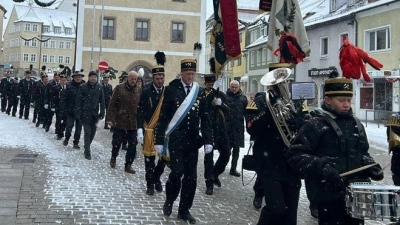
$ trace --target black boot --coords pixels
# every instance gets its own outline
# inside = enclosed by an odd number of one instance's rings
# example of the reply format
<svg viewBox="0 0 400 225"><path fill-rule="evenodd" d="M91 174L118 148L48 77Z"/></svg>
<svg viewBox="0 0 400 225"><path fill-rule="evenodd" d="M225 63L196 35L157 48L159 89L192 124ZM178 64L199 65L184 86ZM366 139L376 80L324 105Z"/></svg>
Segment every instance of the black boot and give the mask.
<svg viewBox="0 0 400 225"><path fill-rule="evenodd" d="M150 196L154 195L154 184L149 184L148 186L147 184L147 189L146 194L148 195L152 195Z"/></svg>
<svg viewBox="0 0 400 225"><path fill-rule="evenodd" d="M262 205L263 196L258 196L256 195L253 200L253 205L256 209L260 209Z"/></svg>
<svg viewBox="0 0 400 225"><path fill-rule="evenodd" d="M219 187L223 186L221 184L221 182L218 177L214 177L213 183L218 187Z"/></svg>
<svg viewBox="0 0 400 225"><path fill-rule="evenodd" d="M214 183L212 179L207 179L206 182L206 189L205 194L209 195L213 195L213 183Z"/></svg>
<svg viewBox="0 0 400 225"><path fill-rule="evenodd" d="M91 155L90 151L85 150L84 152L85 158L85 159L89 160L93 159L91 157Z"/></svg>
<svg viewBox="0 0 400 225"><path fill-rule="evenodd" d="M230 170L230 175L237 176L235 177L240 177L240 173L235 170L230 169L232 170Z"/></svg>
<svg viewBox="0 0 400 225"><path fill-rule="evenodd" d="M196 219L188 212L184 213L178 213L178 218L186 222L189 222L191 224L196 224Z"/></svg>
<svg viewBox="0 0 400 225"><path fill-rule="evenodd" d="M170 216L172 212L173 202L174 201L169 201L167 198L163 206L163 214L166 216Z"/></svg>
<svg viewBox="0 0 400 225"><path fill-rule="evenodd" d="M158 192L162 192L163 191L163 187L161 181L160 180L156 182L155 185L155 190Z"/></svg>

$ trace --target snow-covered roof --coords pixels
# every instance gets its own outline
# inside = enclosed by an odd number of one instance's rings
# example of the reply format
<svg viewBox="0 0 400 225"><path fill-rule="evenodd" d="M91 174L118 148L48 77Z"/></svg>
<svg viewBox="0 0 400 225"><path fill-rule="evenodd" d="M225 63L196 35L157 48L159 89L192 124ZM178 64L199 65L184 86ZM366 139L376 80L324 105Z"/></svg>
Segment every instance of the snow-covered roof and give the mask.
<svg viewBox="0 0 400 225"><path fill-rule="evenodd" d="M14 22L24 22L43 23L44 26L50 26L50 33L44 33L44 35L52 36L69 37L73 37L75 36L74 32L75 28L76 17L76 13L70 11L66 11L48 8L38 7L32 7L28 6L16 5L15 8L17 16L17 20ZM54 34L54 27L61 27L61 34ZM65 35L65 28L71 28L73 34L69 35Z"/></svg>

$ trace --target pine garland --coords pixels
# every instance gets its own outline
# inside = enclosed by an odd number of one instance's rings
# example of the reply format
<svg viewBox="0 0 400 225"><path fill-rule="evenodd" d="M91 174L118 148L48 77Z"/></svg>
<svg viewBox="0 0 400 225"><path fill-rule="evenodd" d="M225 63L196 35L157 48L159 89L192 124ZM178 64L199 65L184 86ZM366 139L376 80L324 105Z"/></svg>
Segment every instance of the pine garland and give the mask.
<svg viewBox="0 0 400 225"><path fill-rule="evenodd" d="M52 38L50 38L43 40L36 37L30 38L32 39L27 39L21 36L20 35L21 39L22 39L26 41L30 41L34 39L36 39L40 42L46 42L51 39Z"/></svg>

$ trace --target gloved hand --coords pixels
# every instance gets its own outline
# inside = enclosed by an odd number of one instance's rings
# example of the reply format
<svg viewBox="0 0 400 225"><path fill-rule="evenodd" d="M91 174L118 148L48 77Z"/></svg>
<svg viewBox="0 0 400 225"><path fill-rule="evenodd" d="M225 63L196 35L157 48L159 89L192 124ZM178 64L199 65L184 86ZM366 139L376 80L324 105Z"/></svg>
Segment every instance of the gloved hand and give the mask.
<svg viewBox="0 0 400 225"><path fill-rule="evenodd" d="M158 152L156 153L162 154L163 150L163 145L155 145L155 150Z"/></svg>
<svg viewBox="0 0 400 225"><path fill-rule="evenodd" d="M325 185L324 190L327 192L339 192L344 189L344 185L343 181L338 172L338 171L329 164L325 165L322 172L325 179Z"/></svg>
<svg viewBox="0 0 400 225"><path fill-rule="evenodd" d="M46 109L48 109L49 105L47 104L45 104L44 107Z"/></svg>
<svg viewBox="0 0 400 225"><path fill-rule="evenodd" d="M222 104L222 102L221 98L216 98L215 101L215 105L219 105L218 106Z"/></svg>
<svg viewBox="0 0 400 225"><path fill-rule="evenodd" d="M19 96L18 94L17 98L21 98L20 94Z"/></svg>
<svg viewBox="0 0 400 225"><path fill-rule="evenodd" d="M384 175L383 170L381 173L382 167L378 164L372 167L367 170L367 173L370 178L375 181L379 181L383 179L384 177Z"/></svg>
<svg viewBox="0 0 400 225"><path fill-rule="evenodd" d="M144 129L140 128L137 130L137 141L139 144L143 144L144 141L143 130Z"/></svg>
<svg viewBox="0 0 400 225"><path fill-rule="evenodd" d="M51 111L55 112L55 108L51 108Z"/></svg>
<svg viewBox="0 0 400 225"><path fill-rule="evenodd" d="M222 80L220 77L218 80L214 82L213 86L213 90L214 88L215 90L219 88L221 86Z"/></svg>
<svg viewBox="0 0 400 225"><path fill-rule="evenodd" d="M213 148L213 146L209 144L205 144L204 148L205 154L208 154L212 152Z"/></svg>

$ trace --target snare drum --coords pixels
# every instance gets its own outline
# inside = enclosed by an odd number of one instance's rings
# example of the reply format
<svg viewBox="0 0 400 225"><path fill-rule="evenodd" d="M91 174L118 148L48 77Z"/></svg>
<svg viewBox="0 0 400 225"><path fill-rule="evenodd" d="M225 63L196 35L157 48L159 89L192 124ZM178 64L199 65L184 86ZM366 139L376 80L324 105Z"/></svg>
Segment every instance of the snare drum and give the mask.
<svg viewBox="0 0 400 225"><path fill-rule="evenodd" d="M347 187L346 198L346 205L347 211L350 216L354 218L372 220L376 220L399 221L400 213L400 187L394 186L384 185L362 184L351 184Z"/></svg>

